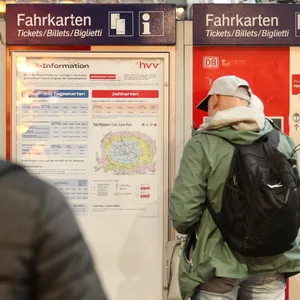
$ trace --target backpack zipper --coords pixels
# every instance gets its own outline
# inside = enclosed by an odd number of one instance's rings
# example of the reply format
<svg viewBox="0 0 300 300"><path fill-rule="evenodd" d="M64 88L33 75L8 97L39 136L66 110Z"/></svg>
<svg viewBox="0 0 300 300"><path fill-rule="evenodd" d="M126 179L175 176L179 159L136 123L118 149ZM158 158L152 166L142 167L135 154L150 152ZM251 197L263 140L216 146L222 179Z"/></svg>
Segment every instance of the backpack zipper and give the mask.
<svg viewBox="0 0 300 300"><path fill-rule="evenodd" d="M237 186L238 184L236 178L236 174L235 176L234 174L233 179L234 186Z"/></svg>

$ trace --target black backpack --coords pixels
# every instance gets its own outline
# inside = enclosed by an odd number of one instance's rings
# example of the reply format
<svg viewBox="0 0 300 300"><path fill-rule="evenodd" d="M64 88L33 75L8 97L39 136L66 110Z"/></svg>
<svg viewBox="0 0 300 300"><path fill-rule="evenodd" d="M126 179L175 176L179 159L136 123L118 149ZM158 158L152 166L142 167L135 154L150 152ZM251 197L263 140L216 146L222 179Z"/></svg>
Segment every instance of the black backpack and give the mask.
<svg viewBox="0 0 300 300"><path fill-rule="evenodd" d="M300 183L296 159L292 158L297 150L293 150L292 157L288 158L277 149L280 137L278 130L274 129L251 144L245 145L235 144L228 140L235 148L228 176L225 183L222 198L222 207L219 214L214 211L209 201L206 201L206 205L216 224L220 230L224 239L231 249L245 256L259 257L264 256L270 256L282 253L292 248L299 229L300 217L299 192Z"/></svg>

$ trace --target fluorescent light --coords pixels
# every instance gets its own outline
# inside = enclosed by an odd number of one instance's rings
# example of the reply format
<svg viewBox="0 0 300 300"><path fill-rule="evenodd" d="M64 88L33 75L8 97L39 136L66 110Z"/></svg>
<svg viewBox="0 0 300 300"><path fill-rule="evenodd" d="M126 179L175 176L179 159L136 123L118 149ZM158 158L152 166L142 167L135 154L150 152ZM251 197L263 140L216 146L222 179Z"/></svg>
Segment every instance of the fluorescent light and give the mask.
<svg viewBox="0 0 300 300"><path fill-rule="evenodd" d="M6 11L6 6L5 1L0 1L0 13L5 13Z"/></svg>

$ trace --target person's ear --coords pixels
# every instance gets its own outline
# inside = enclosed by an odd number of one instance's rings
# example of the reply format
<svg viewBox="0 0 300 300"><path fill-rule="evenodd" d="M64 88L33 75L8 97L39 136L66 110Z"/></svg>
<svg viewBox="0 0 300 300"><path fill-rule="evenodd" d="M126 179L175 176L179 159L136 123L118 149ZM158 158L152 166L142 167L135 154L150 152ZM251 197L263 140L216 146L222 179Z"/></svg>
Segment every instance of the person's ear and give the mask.
<svg viewBox="0 0 300 300"><path fill-rule="evenodd" d="M209 100L208 107L208 114L211 116L215 114L219 109L220 96L216 94L212 94L214 95L211 95Z"/></svg>
<svg viewBox="0 0 300 300"><path fill-rule="evenodd" d="M213 99L213 109L217 109L215 108L219 106L220 99L220 96L216 94L214 94L212 95Z"/></svg>

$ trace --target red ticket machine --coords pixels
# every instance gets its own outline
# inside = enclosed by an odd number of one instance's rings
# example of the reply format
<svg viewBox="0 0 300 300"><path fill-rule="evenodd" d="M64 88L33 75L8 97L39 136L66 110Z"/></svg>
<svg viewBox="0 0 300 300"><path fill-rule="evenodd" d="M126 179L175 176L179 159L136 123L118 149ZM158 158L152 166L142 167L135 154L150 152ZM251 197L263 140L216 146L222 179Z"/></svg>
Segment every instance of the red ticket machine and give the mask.
<svg viewBox="0 0 300 300"><path fill-rule="evenodd" d="M196 109L197 104L206 96L213 81L220 76L229 75L235 75L247 80L253 92L263 101L265 109L265 115L273 119L282 129L287 134L289 134L289 47L282 47L272 48L272 55L270 55L270 48L264 47L226 47L194 47L193 52L193 117L194 125L197 129L207 115L208 114L200 110ZM287 287L286 292L286 299L288 299L288 293L289 289Z"/></svg>
<svg viewBox="0 0 300 300"><path fill-rule="evenodd" d="M252 90L263 102L266 116L273 119L282 130L293 138L296 144L300 144L300 136L298 132L300 117L300 58L300 48L296 47L300 44L300 13L296 12L297 7L283 4L269 5L229 4L225 5L219 4L193 5L193 120L195 128L199 126L207 115L205 112L196 109L197 104L206 96L213 81L220 76L229 75L235 75L248 81ZM286 291L286 299L295 300L299 298L299 274L288 280Z"/></svg>
<svg viewBox="0 0 300 300"><path fill-rule="evenodd" d="M196 109L197 103L206 96L211 84L216 78L226 75L235 75L248 81L252 90L264 103L266 116L270 117L277 121L285 133L289 134L289 47L253 47L245 47L237 46L233 47L225 46L220 46L216 47L194 47L193 52L193 108L193 117L194 125L198 127L203 121L203 117L207 116L206 112Z"/></svg>

